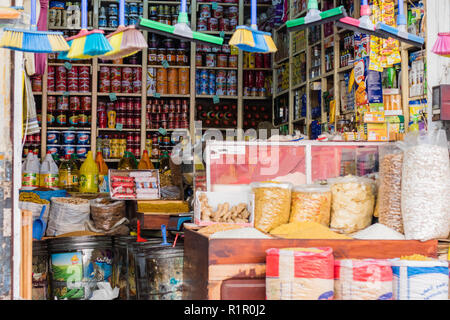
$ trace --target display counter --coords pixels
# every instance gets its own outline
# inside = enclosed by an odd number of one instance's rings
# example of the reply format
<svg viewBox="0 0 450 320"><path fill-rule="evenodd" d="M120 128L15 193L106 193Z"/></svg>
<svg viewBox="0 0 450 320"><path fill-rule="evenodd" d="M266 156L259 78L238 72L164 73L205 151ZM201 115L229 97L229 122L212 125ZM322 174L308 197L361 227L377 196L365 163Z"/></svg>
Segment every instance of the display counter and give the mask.
<svg viewBox="0 0 450 320"><path fill-rule="evenodd" d="M211 239L195 231L195 228L186 228L184 236L184 284L183 299L224 300L236 299L257 300L265 299L265 272L266 250L270 248L311 247L332 247L335 259L351 258L360 259L370 258L385 259L394 258L406 255L419 254L437 259L438 240L432 240L423 242L414 240L321 240L287 239L276 238L272 239Z"/></svg>

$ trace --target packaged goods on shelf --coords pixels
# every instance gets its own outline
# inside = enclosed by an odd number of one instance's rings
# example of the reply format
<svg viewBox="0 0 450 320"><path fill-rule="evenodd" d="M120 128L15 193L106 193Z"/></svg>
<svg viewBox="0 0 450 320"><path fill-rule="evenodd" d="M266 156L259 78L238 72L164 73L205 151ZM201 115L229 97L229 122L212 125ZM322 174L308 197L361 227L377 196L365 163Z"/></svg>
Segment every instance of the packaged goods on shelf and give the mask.
<svg viewBox="0 0 450 320"><path fill-rule="evenodd" d="M331 191L328 186L312 185L301 185L299 186L295 186L292 191L292 201L289 222L312 221L320 223L328 227L330 222L331 200Z"/></svg>
<svg viewBox="0 0 450 320"><path fill-rule="evenodd" d="M393 294L393 272L389 260L373 259L366 259L362 260L354 259L343 259L341 260L335 260L334 269L334 290L336 300L392 300Z"/></svg>
<svg viewBox="0 0 450 320"><path fill-rule="evenodd" d="M230 32L234 30L238 23L238 6L223 6L219 4L213 8L213 6L208 4L201 4L198 11L199 13L197 21L197 31L218 31Z"/></svg>
<svg viewBox="0 0 450 320"><path fill-rule="evenodd" d="M98 89L99 93L125 93L127 94L136 93L134 94L141 93L142 89L142 67L127 67L101 65L99 68L99 80Z"/></svg>
<svg viewBox="0 0 450 320"><path fill-rule="evenodd" d="M299 248L279 249L271 248L266 251L266 292L267 300L329 300L333 299L334 293L334 271L334 258L331 248Z"/></svg>
<svg viewBox="0 0 450 320"><path fill-rule="evenodd" d="M205 95L230 96L237 96L237 71L233 70L209 70L203 69L196 71L196 93L198 96Z"/></svg>
<svg viewBox="0 0 450 320"><path fill-rule="evenodd" d="M109 175L110 179L109 181L110 185L109 186L111 199L116 200L143 200L160 199L160 193L159 170L119 170L109 169Z"/></svg>
<svg viewBox="0 0 450 320"><path fill-rule="evenodd" d="M188 99L148 99L147 102L146 125L147 129L158 129L160 128L169 129L189 128L189 114Z"/></svg>
<svg viewBox="0 0 450 320"><path fill-rule="evenodd" d="M196 107L196 120L202 120L202 126L206 128L214 127L215 128L220 128L237 127L237 105L233 103L223 103L212 105L205 103L198 103Z"/></svg>

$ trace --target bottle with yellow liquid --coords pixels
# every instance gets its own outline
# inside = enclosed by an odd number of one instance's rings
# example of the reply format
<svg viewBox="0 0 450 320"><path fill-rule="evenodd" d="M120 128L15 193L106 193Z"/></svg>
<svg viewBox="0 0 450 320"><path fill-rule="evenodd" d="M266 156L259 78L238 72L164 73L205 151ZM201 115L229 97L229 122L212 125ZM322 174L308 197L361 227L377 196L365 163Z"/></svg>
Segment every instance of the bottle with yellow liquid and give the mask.
<svg viewBox="0 0 450 320"><path fill-rule="evenodd" d="M155 169L154 168L153 163L150 161L147 150L144 150L140 161L139 160L138 169L143 170Z"/></svg>
<svg viewBox="0 0 450 320"><path fill-rule="evenodd" d="M79 167L76 159L73 153L72 156L66 155L65 160L60 163L59 170L59 187L69 192L79 192Z"/></svg>
<svg viewBox="0 0 450 320"><path fill-rule="evenodd" d="M109 192L108 179L108 166L107 166L105 161L104 160L101 152L97 152L96 158L95 161L99 170L98 178L98 182L99 192L101 192L105 193Z"/></svg>
<svg viewBox="0 0 450 320"><path fill-rule="evenodd" d="M98 192L98 178L99 170L96 163L93 161L92 151L88 151L87 156L80 169L80 179L79 184L80 184L79 188L80 192L85 193L94 193Z"/></svg>
<svg viewBox="0 0 450 320"><path fill-rule="evenodd" d="M135 160L134 156L129 152L127 151L126 150L123 156L120 160L118 165L118 169L121 170L129 170L136 169Z"/></svg>

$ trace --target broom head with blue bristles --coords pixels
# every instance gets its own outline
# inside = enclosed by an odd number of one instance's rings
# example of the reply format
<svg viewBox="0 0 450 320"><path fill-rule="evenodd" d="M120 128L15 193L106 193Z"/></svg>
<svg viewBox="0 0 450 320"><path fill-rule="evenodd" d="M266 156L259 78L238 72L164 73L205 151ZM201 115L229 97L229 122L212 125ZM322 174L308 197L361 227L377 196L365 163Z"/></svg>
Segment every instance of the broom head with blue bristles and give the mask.
<svg viewBox="0 0 450 320"><path fill-rule="evenodd" d="M113 49L106 54L100 57L102 59L109 60L113 60L130 56L134 54L143 49L149 47L142 33L133 26L124 27L120 25L116 31L106 36L109 42Z"/></svg>
<svg viewBox="0 0 450 320"><path fill-rule="evenodd" d="M87 31L86 29L82 29L78 34L72 37L67 38L66 40L71 42L70 48L67 54L67 59L88 59L104 55L105 54L113 49L109 42L104 35L104 31L96 29L97 30Z"/></svg>
<svg viewBox="0 0 450 320"><path fill-rule="evenodd" d="M0 41L0 47L18 51L38 53L48 53L69 51L69 46L63 36L62 32L38 31L37 30L23 29L5 28L3 35Z"/></svg>
<svg viewBox="0 0 450 320"><path fill-rule="evenodd" d="M270 33L257 30L258 29L246 26L237 26L235 31L232 37L229 42L230 45L234 46L243 51L249 52L268 53L272 53L277 51L276 45L274 43Z"/></svg>

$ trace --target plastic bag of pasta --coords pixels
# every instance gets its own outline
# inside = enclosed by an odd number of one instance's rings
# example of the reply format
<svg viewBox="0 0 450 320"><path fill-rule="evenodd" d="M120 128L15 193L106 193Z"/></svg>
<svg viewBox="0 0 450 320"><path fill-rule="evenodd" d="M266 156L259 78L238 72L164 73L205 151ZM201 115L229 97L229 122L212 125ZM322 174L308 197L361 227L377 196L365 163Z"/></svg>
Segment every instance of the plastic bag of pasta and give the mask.
<svg viewBox="0 0 450 320"><path fill-rule="evenodd" d="M330 228L335 231L346 234L352 233L363 229L369 226L372 220L374 210L375 198L374 194L375 182L371 179L348 175L350 176L341 177L333 179L329 179L328 182L331 186L332 198Z"/></svg>
<svg viewBox="0 0 450 320"><path fill-rule="evenodd" d="M394 144L388 144L386 145L380 146L380 167L379 186L377 199L378 209L378 214L379 222L403 234L403 224L401 208L401 183L402 175L403 151Z"/></svg>
<svg viewBox="0 0 450 320"><path fill-rule="evenodd" d="M329 186L323 185L300 185L294 187L292 191L291 212L289 222L313 221L319 223L328 227L330 223L331 197L331 190Z"/></svg>
<svg viewBox="0 0 450 320"><path fill-rule="evenodd" d="M254 194L254 214L255 228L256 228L264 232L268 232L278 226L287 223L289 219L291 204L291 194L292 184L288 183L270 183L252 183L251 187Z"/></svg>

